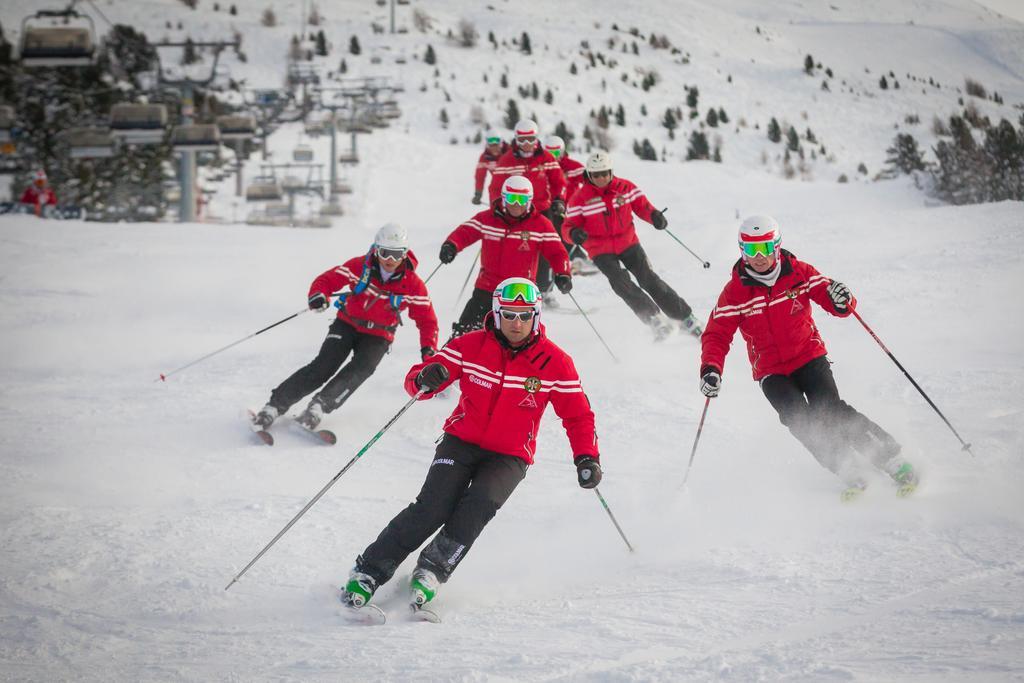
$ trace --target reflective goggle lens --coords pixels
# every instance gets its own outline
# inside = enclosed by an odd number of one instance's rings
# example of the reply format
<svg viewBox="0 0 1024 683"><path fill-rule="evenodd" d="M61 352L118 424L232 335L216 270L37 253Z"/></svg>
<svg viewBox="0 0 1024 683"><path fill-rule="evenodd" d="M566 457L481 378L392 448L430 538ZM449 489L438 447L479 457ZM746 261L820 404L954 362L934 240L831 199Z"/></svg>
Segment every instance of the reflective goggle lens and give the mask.
<svg viewBox="0 0 1024 683"><path fill-rule="evenodd" d="M538 140L537 136L517 136L517 142L524 145L531 144L537 144Z"/></svg>
<svg viewBox="0 0 1024 683"><path fill-rule="evenodd" d="M775 241L767 241L765 242L747 242L741 243L742 251L746 257L753 258L758 255L771 256L775 253Z"/></svg>
<svg viewBox="0 0 1024 683"><path fill-rule="evenodd" d="M501 138L499 137L490 137L486 138L486 144L489 145L497 145L501 143Z"/></svg>
<svg viewBox="0 0 1024 683"><path fill-rule="evenodd" d="M391 248L377 247L377 254L380 259L399 261L405 258L407 249L395 248Z"/></svg>
<svg viewBox="0 0 1024 683"><path fill-rule="evenodd" d="M508 205L515 205L528 206L531 200L531 195L519 193L504 193L504 202Z"/></svg>
<svg viewBox="0 0 1024 683"><path fill-rule="evenodd" d="M502 303L512 304L518 301L522 301L525 305L531 305L536 304L540 296L539 289L533 283L524 283L517 282L506 285L499 292L499 298Z"/></svg>
<svg viewBox="0 0 1024 683"><path fill-rule="evenodd" d="M558 148L548 148L548 150L556 159L560 158L562 154L562 150Z"/></svg>
<svg viewBox="0 0 1024 683"><path fill-rule="evenodd" d="M534 316L536 312L532 310L522 311L513 311L505 309L500 309L500 314L503 319L507 321L513 321L518 319L523 322L529 322Z"/></svg>

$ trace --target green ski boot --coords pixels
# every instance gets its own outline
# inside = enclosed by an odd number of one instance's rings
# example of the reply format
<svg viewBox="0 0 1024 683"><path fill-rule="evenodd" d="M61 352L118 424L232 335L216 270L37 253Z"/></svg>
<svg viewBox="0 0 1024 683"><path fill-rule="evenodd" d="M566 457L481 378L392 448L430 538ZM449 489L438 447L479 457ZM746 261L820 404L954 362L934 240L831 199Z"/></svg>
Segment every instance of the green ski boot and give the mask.
<svg viewBox="0 0 1024 683"><path fill-rule="evenodd" d="M340 600L347 607L358 609L366 605L372 597L377 587L377 584L373 577L367 574L353 570L350 574L348 582L342 590Z"/></svg>
<svg viewBox="0 0 1024 683"><path fill-rule="evenodd" d="M421 568L417 568L413 573L410 581L411 601L414 607L421 607L433 600L439 587L441 582L433 572L427 569Z"/></svg>
<svg viewBox="0 0 1024 683"><path fill-rule="evenodd" d="M867 488L867 484L864 482L857 482L850 485L840 493L840 500L845 503L857 500Z"/></svg>
<svg viewBox="0 0 1024 683"><path fill-rule="evenodd" d="M897 496L904 497L911 495L916 489L919 483L919 477L911 464L904 462L900 466L891 476L894 481L897 485Z"/></svg>

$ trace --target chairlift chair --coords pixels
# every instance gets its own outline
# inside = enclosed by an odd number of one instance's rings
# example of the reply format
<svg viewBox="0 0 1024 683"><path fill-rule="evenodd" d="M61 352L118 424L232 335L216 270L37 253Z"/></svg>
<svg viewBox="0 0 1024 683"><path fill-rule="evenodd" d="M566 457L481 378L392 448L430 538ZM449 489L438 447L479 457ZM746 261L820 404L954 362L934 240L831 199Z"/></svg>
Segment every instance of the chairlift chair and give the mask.
<svg viewBox="0 0 1024 683"><path fill-rule="evenodd" d="M90 128L74 128L69 130L66 135L70 150L70 156L74 159L108 158L114 155L114 145L110 130L105 128Z"/></svg>
<svg viewBox="0 0 1024 683"><path fill-rule="evenodd" d="M122 103L112 106L110 116L110 127L111 135L130 144L157 144L163 140L168 119L166 106L161 104L138 104Z"/></svg>
<svg viewBox="0 0 1024 683"><path fill-rule="evenodd" d="M265 176L256 177L247 187L245 196L247 201L278 201L282 199L283 194L281 186L273 177Z"/></svg>
<svg viewBox="0 0 1024 683"><path fill-rule="evenodd" d="M243 115L227 115L217 117L216 122L222 140L236 140L243 141L250 140L255 136L256 130L256 123L255 118L251 115L245 114Z"/></svg>
<svg viewBox="0 0 1024 683"><path fill-rule="evenodd" d="M309 145L301 144L293 148L292 156L294 162L311 162L313 159L313 149Z"/></svg>
<svg viewBox="0 0 1024 683"><path fill-rule="evenodd" d="M8 105L0 105L0 143L5 143L10 142L15 123L15 113L14 108Z"/></svg>
<svg viewBox="0 0 1024 683"><path fill-rule="evenodd" d="M69 8L61 11L43 10L36 12L33 16L25 17L22 22L19 55L22 66L29 67L86 66L93 63L96 55L95 27L92 19ZM79 21L79 25L68 25L71 20ZM63 25L54 25L63 17Z"/></svg>
<svg viewBox="0 0 1024 683"><path fill-rule="evenodd" d="M171 139L174 150L179 152L188 151L215 151L219 149L221 135L216 124L186 124L177 126L173 129Z"/></svg>

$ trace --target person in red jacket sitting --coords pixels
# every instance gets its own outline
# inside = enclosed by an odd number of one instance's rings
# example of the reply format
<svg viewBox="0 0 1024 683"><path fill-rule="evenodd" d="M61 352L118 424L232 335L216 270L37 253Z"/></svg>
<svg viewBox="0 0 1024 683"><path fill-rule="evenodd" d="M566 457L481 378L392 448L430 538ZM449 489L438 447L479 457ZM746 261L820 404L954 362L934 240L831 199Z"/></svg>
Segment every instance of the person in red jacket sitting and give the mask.
<svg viewBox="0 0 1024 683"><path fill-rule="evenodd" d="M581 488L593 488L602 480L594 415L570 356L548 339L540 322L541 296L536 284L522 278L508 278L493 291L492 311L485 328L454 339L429 359L409 369L404 386L409 394L426 401L457 380L461 391L459 403L444 424L442 437L416 500L396 516L358 558L340 597L344 604L355 609L365 605L378 587L390 579L404 559L440 529L420 554L410 584L413 607L428 603L464 558L487 523L504 504L534 461L539 424L548 402L552 404L567 433Z"/></svg>
<svg viewBox="0 0 1024 683"><path fill-rule="evenodd" d="M48 185L48 178L45 170L40 169L35 172L32 184L26 188L20 199L21 204L33 207L34 213L38 216L44 213L45 207L52 206L56 206L57 200L55 193L52 188Z"/></svg>
<svg viewBox="0 0 1024 683"><path fill-rule="evenodd" d="M660 313L677 322L680 328L696 336L701 336L701 327L688 304L653 271L634 228L633 213L659 230L665 229L668 223L661 211L656 210L639 188L631 181L613 175L611 158L607 151L599 150L590 155L586 164L585 183L571 198L566 220L562 228L564 237L574 243L583 246L595 264L608 279L614 292L621 297L639 318L653 329L657 340L664 339L672 330Z"/></svg>
<svg viewBox="0 0 1024 683"><path fill-rule="evenodd" d="M831 315L846 318L857 305L847 285L822 276L814 267L781 248L781 230L773 217L757 215L743 220L739 233L740 256L702 335L701 392L711 399L719 394L725 357L738 327L746 343L754 378L784 424L822 465L839 476L848 486L843 498L852 497L866 487L856 453L887 473L899 484L904 495L917 485L917 476L912 466L900 457L900 445L885 430L840 399L823 342L811 314L811 300Z"/></svg>
<svg viewBox="0 0 1024 683"><path fill-rule="evenodd" d="M400 313L406 310L419 329L421 353L423 359L433 356L437 345L438 323L425 285L415 270L418 261L408 248L406 230L395 224L386 224L377 232L374 244L365 256L358 256L316 277L309 290L308 307L317 312L327 311L332 296L348 287L351 291L340 294L335 305L339 310L317 355L310 363L293 374L272 391L269 402L253 417L253 423L264 429L299 400L315 390L320 389L296 420L309 429L316 429L324 415L340 407L373 372L389 349L401 320ZM353 359L342 367L350 353Z"/></svg>
<svg viewBox="0 0 1024 683"><path fill-rule="evenodd" d="M518 175L526 177L532 184L534 189L533 206L556 226L559 230L566 212L565 195L565 176L557 160L540 145L538 125L533 120L524 119L516 123L514 140L510 149L500 157L493 171L489 192L491 204L498 199L504 182L509 176ZM545 295L552 290L552 269L543 255L539 263L536 281ZM551 305L554 301L549 297L547 303Z"/></svg>
<svg viewBox="0 0 1024 683"><path fill-rule="evenodd" d="M534 190L529 180L522 176L511 176L505 180L500 198L487 210L479 213L461 224L447 237L440 250L439 258L442 263L451 263L458 253L478 240L482 240L481 253L481 266L474 290L459 319L453 326L453 337L481 327L486 313L490 311L492 294L498 283L509 277L522 277L533 281L537 276L539 257L545 256L554 270L554 281L560 292L567 293L572 287L568 258L557 232L547 217L536 211L533 204Z"/></svg>
<svg viewBox="0 0 1024 683"><path fill-rule="evenodd" d="M502 140L500 133L495 130L489 130L485 138L485 147L479 158L475 172L474 195L472 201L474 205L482 204L482 196L487 175L493 172L498 160L508 149L508 144Z"/></svg>

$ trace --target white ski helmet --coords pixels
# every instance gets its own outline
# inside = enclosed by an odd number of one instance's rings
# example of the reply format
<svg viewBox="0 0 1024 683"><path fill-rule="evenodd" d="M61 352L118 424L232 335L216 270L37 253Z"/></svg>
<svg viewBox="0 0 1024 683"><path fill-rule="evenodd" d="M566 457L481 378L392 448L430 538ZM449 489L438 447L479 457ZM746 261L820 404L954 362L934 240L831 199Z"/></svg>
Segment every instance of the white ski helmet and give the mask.
<svg viewBox="0 0 1024 683"><path fill-rule="evenodd" d="M586 162L586 173L591 174L608 171L612 171L612 161L609 153L604 150L597 150L590 155Z"/></svg>
<svg viewBox="0 0 1024 683"><path fill-rule="evenodd" d="M503 137L501 133L496 129L489 129L485 135L485 144L489 145L494 144L500 145L503 141Z"/></svg>
<svg viewBox="0 0 1024 683"><path fill-rule="evenodd" d="M550 135L544 139L544 146L545 150L551 153L556 159L560 159L564 155L566 147L564 141L560 136L554 135Z"/></svg>
<svg viewBox="0 0 1024 683"><path fill-rule="evenodd" d="M407 236L407 232L405 228L396 223L387 223L377 231L374 242L374 246L389 249L408 249Z"/></svg>
<svg viewBox="0 0 1024 683"><path fill-rule="evenodd" d="M759 253L770 256L776 253L781 244L781 230L776 219L766 215L753 215L743 220L739 230L738 241L739 247L745 258L752 258Z"/></svg>
<svg viewBox="0 0 1024 683"><path fill-rule="evenodd" d="M516 123L514 135L517 141L521 138L527 138L531 137L536 138L539 136L538 126L533 120L523 119Z"/></svg>
<svg viewBox="0 0 1024 683"><path fill-rule="evenodd" d="M523 205L522 197L526 196L525 207L530 208L534 195L534 190L532 182L526 177L519 175L514 175L507 178L504 182L502 186L501 192L503 207L507 208L509 204L518 204Z"/></svg>
<svg viewBox="0 0 1024 683"><path fill-rule="evenodd" d="M536 284L529 279L518 277L503 279L492 293L492 313L495 326L500 329L501 316L500 312L502 308L532 308L534 312L533 321L533 333L537 333L541 310L542 295Z"/></svg>

